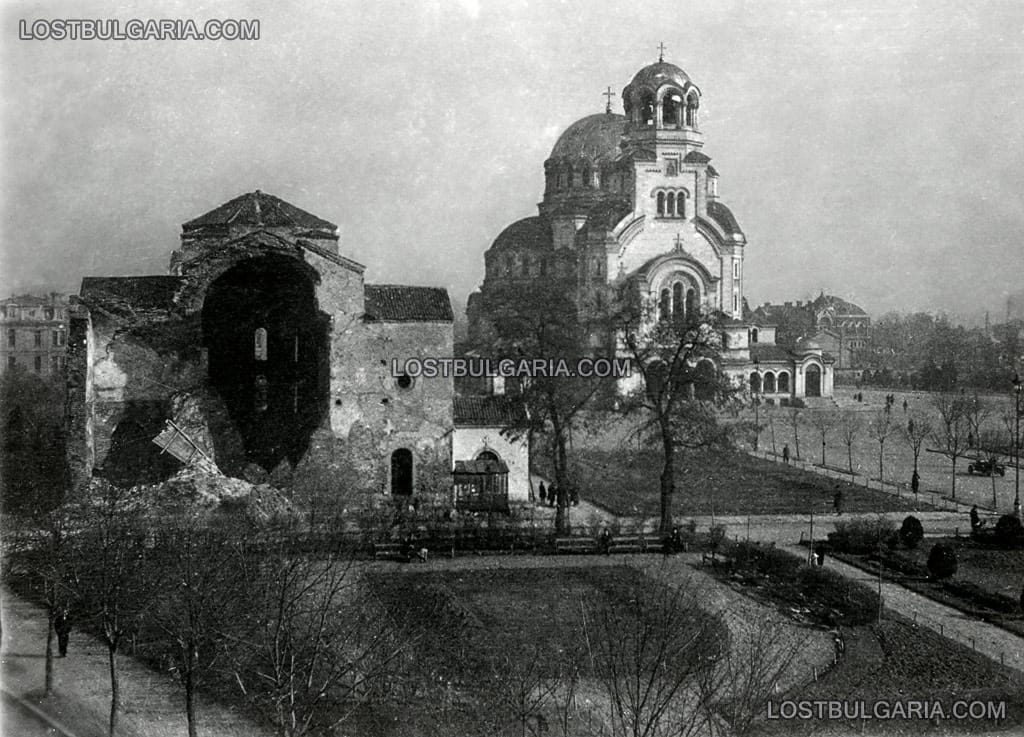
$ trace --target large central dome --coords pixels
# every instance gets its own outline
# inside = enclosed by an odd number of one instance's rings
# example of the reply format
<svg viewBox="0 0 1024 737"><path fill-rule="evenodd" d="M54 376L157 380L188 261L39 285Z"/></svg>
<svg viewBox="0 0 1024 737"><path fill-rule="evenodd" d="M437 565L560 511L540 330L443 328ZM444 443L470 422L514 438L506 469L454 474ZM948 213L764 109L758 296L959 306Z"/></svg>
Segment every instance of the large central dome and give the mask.
<svg viewBox="0 0 1024 737"><path fill-rule="evenodd" d="M592 161L616 159L620 151L619 146L626 120L624 116L611 113L601 113L585 117L572 124L559 138L552 150L550 159L571 159L586 158Z"/></svg>

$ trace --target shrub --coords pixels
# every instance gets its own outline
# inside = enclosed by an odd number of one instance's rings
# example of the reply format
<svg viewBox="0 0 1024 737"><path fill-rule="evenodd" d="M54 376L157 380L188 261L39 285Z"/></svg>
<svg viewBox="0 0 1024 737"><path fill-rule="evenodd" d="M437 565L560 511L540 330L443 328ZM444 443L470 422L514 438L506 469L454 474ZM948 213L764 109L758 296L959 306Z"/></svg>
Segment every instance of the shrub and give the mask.
<svg viewBox="0 0 1024 737"><path fill-rule="evenodd" d="M1010 546L1020 545L1024 540L1024 529L1020 520L1015 516L1011 514L1007 514L1000 517L995 526L995 534L996 542L1001 545Z"/></svg>
<svg viewBox="0 0 1024 737"><path fill-rule="evenodd" d="M877 551L878 543L883 543L890 539L896 531L895 524L881 516L856 518L846 521L836 521L835 526L836 530L828 535L828 539L831 546L835 551L857 554L864 554Z"/></svg>
<svg viewBox="0 0 1024 737"><path fill-rule="evenodd" d="M793 554L777 548L749 542L738 542L730 549L729 553L739 567L754 570L761 574L777 580L793 580L802 564L802 559Z"/></svg>
<svg viewBox="0 0 1024 737"><path fill-rule="evenodd" d="M957 558L955 550L949 543L937 543L932 548L928 557L927 566L931 577L938 580L950 578L957 572Z"/></svg>
<svg viewBox="0 0 1024 737"><path fill-rule="evenodd" d="M725 538L726 527L720 525L714 525L709 528L708 535L708 549L712 551L718 550Z"/></svg>
<svg viewBox="0 0 1024 737"><path fill-rule="evenodd" d="M924 533L923 526L919 519L910 514L904 519L899 532L899 537L902 543L908 548L915 549L923 538Z"/></svg>

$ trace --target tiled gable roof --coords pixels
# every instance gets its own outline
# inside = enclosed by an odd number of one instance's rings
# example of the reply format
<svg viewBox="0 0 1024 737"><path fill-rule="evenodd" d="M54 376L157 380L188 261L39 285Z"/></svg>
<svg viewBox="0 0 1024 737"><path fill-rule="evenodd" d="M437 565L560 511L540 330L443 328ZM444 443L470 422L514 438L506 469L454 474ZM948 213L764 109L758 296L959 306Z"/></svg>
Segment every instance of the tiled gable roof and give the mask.
<svg viewBox="0 0 1024 737"><path fill-rule="evenodd" d="M412 321L435 322L453 322L453 313L447 291L442 288L398 285L373 285L367 284L364 289L365 301L365 319L371 321L399 322Z"/></svg>
<svg viewBox="0 0 1024 737"><path fill-rule="evenodd" d="M509 427L520 421L524 415L521 403L517 402L506 396L454 396L454 424L464 426L493 427Z"/></svg>
<svg viewBox="0 0 1024 737"><path fill-rule="evenodd" d="M684 157L683 162L686 163L690 163L705 164L711 161L711 158L699 151L691 151Z"/></svg>
<svg viewBox="0 0 1024 737"><path fill-rule="evenodd" d="M84 277L80 289L80 299L89 306L95 306L117 313L144 310L168 310L174 308L174 299L183 281L182 277L168 276L138 276L134 277Z"/></svg>
<svg viewBox="0 0 1024 737"><path fill-rule="evenodd" d="M272 195L257 191L239 196L200 216L183 224L183 231L189 231L209 227L239 224L264 225L270 227L298 227L318 231L328 231L333 234L337 226Z"/></svg>

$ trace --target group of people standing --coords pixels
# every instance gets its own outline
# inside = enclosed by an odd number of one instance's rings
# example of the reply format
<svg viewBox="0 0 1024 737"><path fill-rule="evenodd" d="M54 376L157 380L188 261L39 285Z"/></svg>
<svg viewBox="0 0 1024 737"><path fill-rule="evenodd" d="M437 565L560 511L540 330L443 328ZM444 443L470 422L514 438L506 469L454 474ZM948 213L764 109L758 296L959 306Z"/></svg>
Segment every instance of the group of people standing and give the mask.
<svg viewBox="0 0 1024 737"><path fill-rule="evenodd" d="M567 490L552 484L548 488L542 480L539 485L538 493L538 497L541 504L551 507L555 507L578 506L580 499L578 489L574 486Z"/></svg>

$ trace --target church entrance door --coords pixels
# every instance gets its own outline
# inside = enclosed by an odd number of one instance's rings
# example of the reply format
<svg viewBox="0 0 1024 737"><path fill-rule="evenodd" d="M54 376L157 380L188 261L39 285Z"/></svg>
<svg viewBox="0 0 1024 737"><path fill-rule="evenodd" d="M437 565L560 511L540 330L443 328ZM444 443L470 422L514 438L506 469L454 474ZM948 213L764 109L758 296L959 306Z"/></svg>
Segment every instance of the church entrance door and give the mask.
<svg viewBox="0 0 1024 737"><path fill-rule="evenodd" d="M811 366L806 369L806 374L805 395L808 397L821 397L821 370L816 366Z"/></svg>

